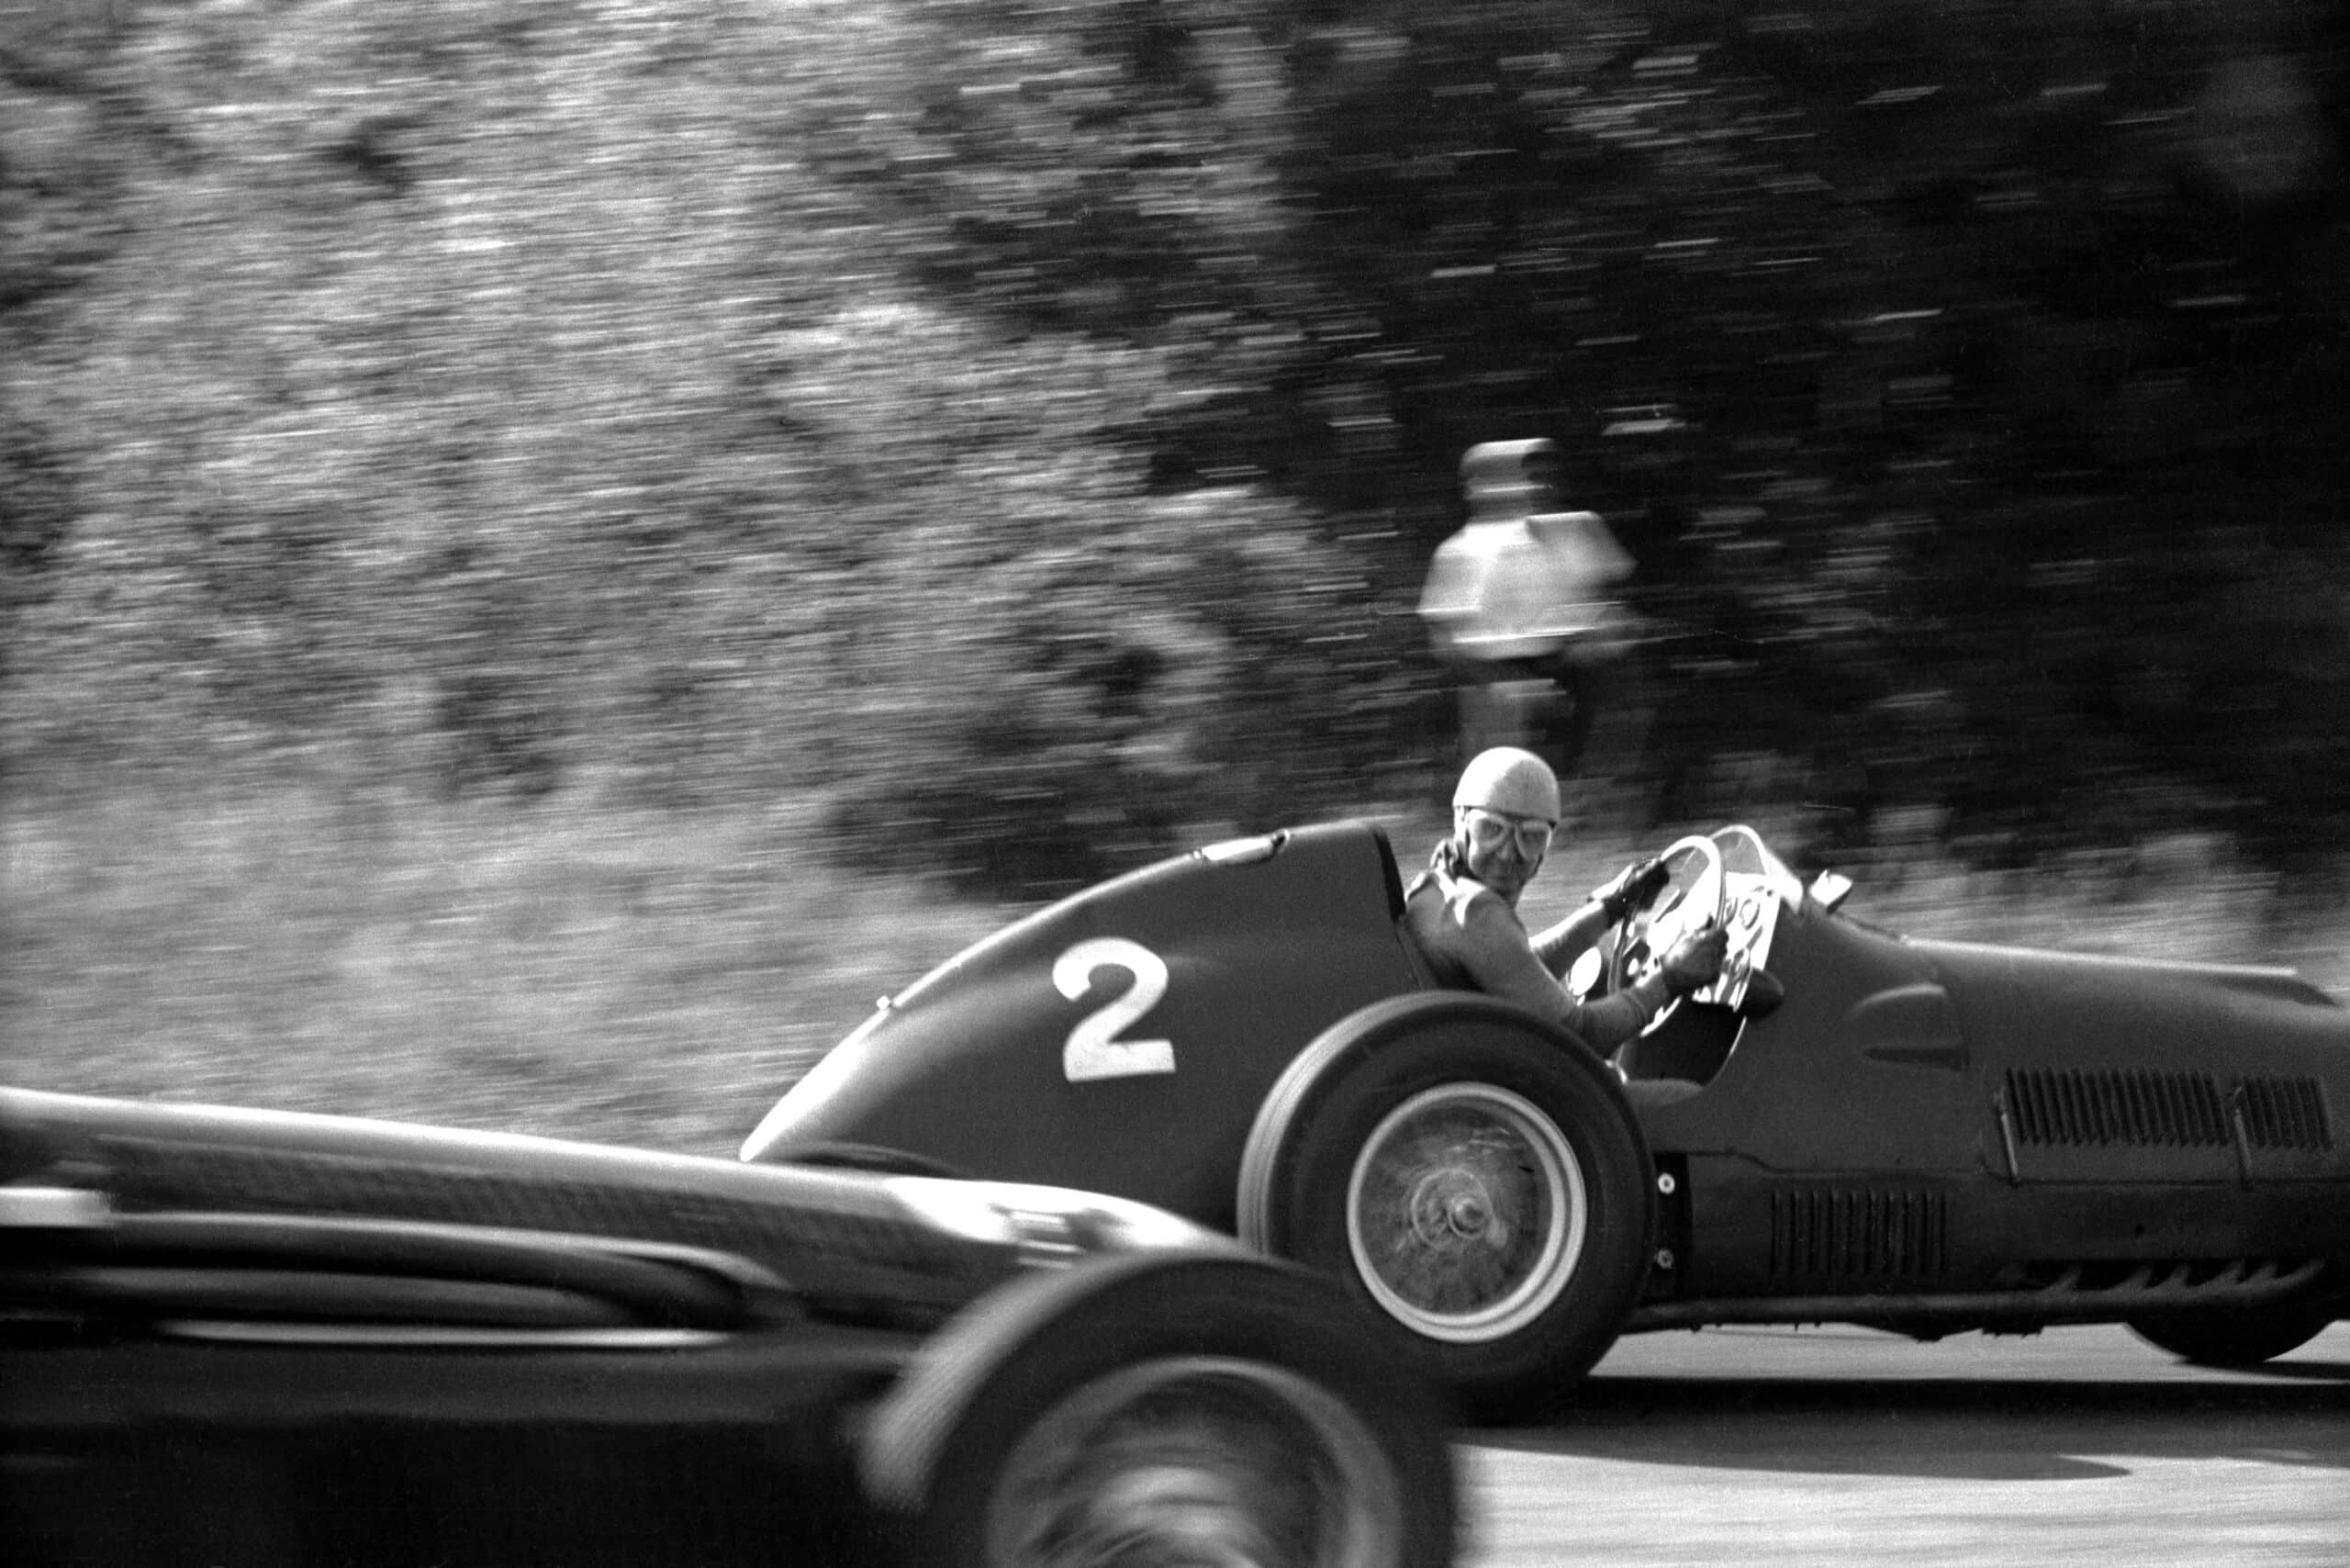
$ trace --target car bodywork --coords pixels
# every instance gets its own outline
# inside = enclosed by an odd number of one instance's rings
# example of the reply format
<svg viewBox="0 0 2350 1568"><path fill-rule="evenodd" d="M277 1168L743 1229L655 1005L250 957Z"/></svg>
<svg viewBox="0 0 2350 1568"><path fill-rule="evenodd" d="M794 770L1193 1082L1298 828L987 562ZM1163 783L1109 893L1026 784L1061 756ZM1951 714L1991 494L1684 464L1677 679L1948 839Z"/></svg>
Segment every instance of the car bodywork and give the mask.
<svg viewBox="0 0 2350 1568"><path fill-rule="evenodd" d="M1031 1561L1019 1530L1072 1531L1117 1492L1121 1464L1166 1471L1166 1428L1193 1431L1200 1485L1224 1484L1231 1529L1281 1531L1297 1561L1349 1561L1369 1537L1393 1563L1449 1562L1454 1500L1438 1405L1424 1389L1380 1393L1393 1368L1329 1358L1360 1327L1337 1291L1143 1204L1058 1189L781 1167L350 1118L0 1090L0 1558L14 1563L656 1563ZM1323 1455L1293 1473L1300 1495L1239 1487L1213 1450L1274 1441ZM1146 1409L1152 1447L1126 1441Z"/></svg>
<svg viewBox="0 0 2350 1568"><path fill-rule="evenodd" d="M863 1145L919 1154L961 1171L1020 1170L1021 1178L1117 1193L1229 1232L1234 1226L1234 1178L1252 1116L1277 1073L1309 1039L1359 1009L1416 985L1396 928L1401 891L1385 835L1361 826L1313 829L1218 846L1134 872L1057 903L980 941L881 1004L787 1093L743 1148L745 1160L824 1147Z"/></svg>
<svg viewBox="0 0 2350 1568"><path fill-rule="evenodd" d="M1731 827L1673 847L1676 888L1653 911L1657 951L1672 920L1718 919L1732 932L1726 980L1672 1010L1611 1061L1605 1092L1634 1129L1653 1193L1608 1223L1640 1229L1648 1268L1614 1331L1751 1321L1858 1321L1924 1335L2092 1320L2209 1326L2246 1312L2316 1326L2350 1309L2350 1159L2335 1124L2350 1095L2350 1011L2288 969L2147 962L1903 936L1842 913L1840 894L1804 886L1750 828ZM976 1175L1067 1182L1144 1199L1221 1229L1251 1231L1244 1168L1268 1135L1269 1098L1316 1041L1469 1027L1471 998L1431 991L1398 919L1404 892L1382 830L1345 822L1214 846L1110 881L1007 927L888 1001L776 1105L742 1151L755 1160L852 1144L901 1149Z"/></svg>

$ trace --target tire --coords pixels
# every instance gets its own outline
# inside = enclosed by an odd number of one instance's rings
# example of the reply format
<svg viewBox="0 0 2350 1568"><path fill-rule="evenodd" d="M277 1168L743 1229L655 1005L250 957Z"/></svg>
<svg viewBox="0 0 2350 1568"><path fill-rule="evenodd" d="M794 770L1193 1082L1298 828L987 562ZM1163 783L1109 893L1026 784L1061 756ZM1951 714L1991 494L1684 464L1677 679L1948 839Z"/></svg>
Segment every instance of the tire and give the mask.
<svg viewBox="0 0 2350 1568"><path fill-rule="evenodd" d="M2213 1367L2250 1367L2276 1359L2311 1341L2334 1320L2331 1310L2287 1307L2241 1309L2198 1314L2180 1314L2131 1320L2128 1327L2142 1339L2188 1362Z"/></svg>
<svg viewBox="0 0 2350 1568"><path fill-rule="evenodd" d="M1614 1340L1645 1282L1654 1227L1654 1200L1647 1145L1611 1071L1570 1035L1508 1003L1476 995L1420 993L1373 1005L1336 1025L1297 1057L1266 1097L1245 1147L1238 1182L1238 1232L1248 1245L1339 1276L1356 1298L1404 1328L1436 1377L1472 1418L1493 1423L1525 1420L1553 1410Z"/></svg>
<svg viewBox="0 0 2350 1568"><path fill-rule="evenodd" d="M1032 1275L980 1301L925 1346L861 1432L858 1470L900 1559L916 1568L1224 1561L1374 1568L1435 1568L1453 1561L1458 1498L1442 1407L1426 1385L1396 1375L1340 1294L1321 1279L1237 1251L1134 1254L1091 1261L1066 1273Z"/></svg>

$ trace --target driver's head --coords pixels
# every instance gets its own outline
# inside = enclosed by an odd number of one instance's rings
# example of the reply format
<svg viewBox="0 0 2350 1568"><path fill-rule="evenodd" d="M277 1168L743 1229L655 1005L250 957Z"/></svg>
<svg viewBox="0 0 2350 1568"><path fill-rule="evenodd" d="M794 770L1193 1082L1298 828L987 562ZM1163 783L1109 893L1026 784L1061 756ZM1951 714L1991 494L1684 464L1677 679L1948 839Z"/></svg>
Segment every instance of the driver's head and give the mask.
<svg viewBox="0 0 2350 1568"><path fill-rule="evenodd" d="M1539 868L1561 814L1561 795L1555 773L1539 756L1517 747L1496 747L1481 753L1465 767L1453 794L1453 843L1468 874L1513 904Z"/></svg>
<svg viewBox="0 0 2350 1568"><path fill-rule="evenodd" d="M1472 513L1481 516L1517 517L1555 509L1562 481L1561 459L1553 441L1539 439L1485 442L1471 447L1461 459L1460 471L1464 490Z"/></svg>

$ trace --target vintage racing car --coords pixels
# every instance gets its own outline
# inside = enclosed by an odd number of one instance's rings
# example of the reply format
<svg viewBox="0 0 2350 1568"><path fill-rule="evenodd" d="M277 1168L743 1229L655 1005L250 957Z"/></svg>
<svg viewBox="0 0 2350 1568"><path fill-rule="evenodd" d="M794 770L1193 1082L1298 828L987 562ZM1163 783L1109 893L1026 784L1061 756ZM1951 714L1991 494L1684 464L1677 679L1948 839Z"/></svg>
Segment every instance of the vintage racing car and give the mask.
<svg viewBox="0 0 2350 1568"><path fill-rule="evenodd" d="M1438 1394L1404 1377L1337 1285L1139 1204L1059 1190L781 1167L341 1118L0 1091L0 1562L35 1565L442 1565L909 1562L1008 1565L1204 1561L1432 1568L1453 1560L1456 1497Z"/></svg>
<svg viewBox="0 0 2350 1568"><path fill-rule="evenodd" d="M1487 1419L1529 1416L1555 1404L1622 1332L1736 1323L1854 1322L1919 1336L2117 1320L2187 1359L2245 1364L2285 1353L2350 1311L2350 1161L2332 1125L2350 1098L2350 1012L2288 969L2143 962L1898 935L1841 912L1851 883L1830 873L1807 887L1746 826L1682 840L1666 853L1673 875L1579 982L1596 990L1635 980L1693 924L1719 920L1731 935L1725 974L1606 1060L1560 1029L1496 999L1432 988L1398 918L1404 890L1382 829L1342 822L1216 845L1104 883L1001 930L882 1003L770 1111L741 1150L744 1160L834 1161L1071 1184L1147 1201L1330 1272L1405 1329L1468 1410Z"/></svg>

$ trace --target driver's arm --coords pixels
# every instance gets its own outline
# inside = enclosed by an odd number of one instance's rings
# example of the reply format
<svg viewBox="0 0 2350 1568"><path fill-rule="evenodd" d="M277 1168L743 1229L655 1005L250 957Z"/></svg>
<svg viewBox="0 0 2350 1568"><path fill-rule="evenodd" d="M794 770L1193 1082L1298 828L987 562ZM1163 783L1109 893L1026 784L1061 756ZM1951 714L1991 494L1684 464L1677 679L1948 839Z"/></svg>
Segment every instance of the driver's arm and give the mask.
<svg viewBox="0 0 2350 1568"><path fill-rule="evenodd" d="M1511 1000L1562 1025L1603 1056L1640 1032L1671 997L1671 981L1660 971L1626 989L1594 1002L1584 1003L1570 995L1537 952L1514 911L1490 892L1454 902L1458 935L1454 952L1480 991Z"/></svg>
<svg viewBox="0 0 2350 1568"><path fill-rule="evenodd" d="M1604 1057L1613 1054L1614 1049L1641 1033L1673 993L1662 973L1651 975L1624 990L1591 1002L1579 1001L1554 982L1554 989L1563 1003L1558 1021Z"/></svg>
<svg viewBox="0 0 2350 1568"><path fill-rule="evenodd" d="M1605 903L1595 898L1559 922L1530 937L1532 951L1553 978L1563 978L1577 958L1597 941L1611 923Z"/></svg>
<svg viewBox="0 0 2350 1568"><path fill-rule="evenodd" d="M1536 954L1553 976L1563 977L1577 958L1597 941L1608 926L1621 923L1633 909L1643 907L1669 884L1670 873L1662 857L1651 857L1629 863L1616 876L1594 890L1583 905L1561 921L1530 939Z"/></svg>

